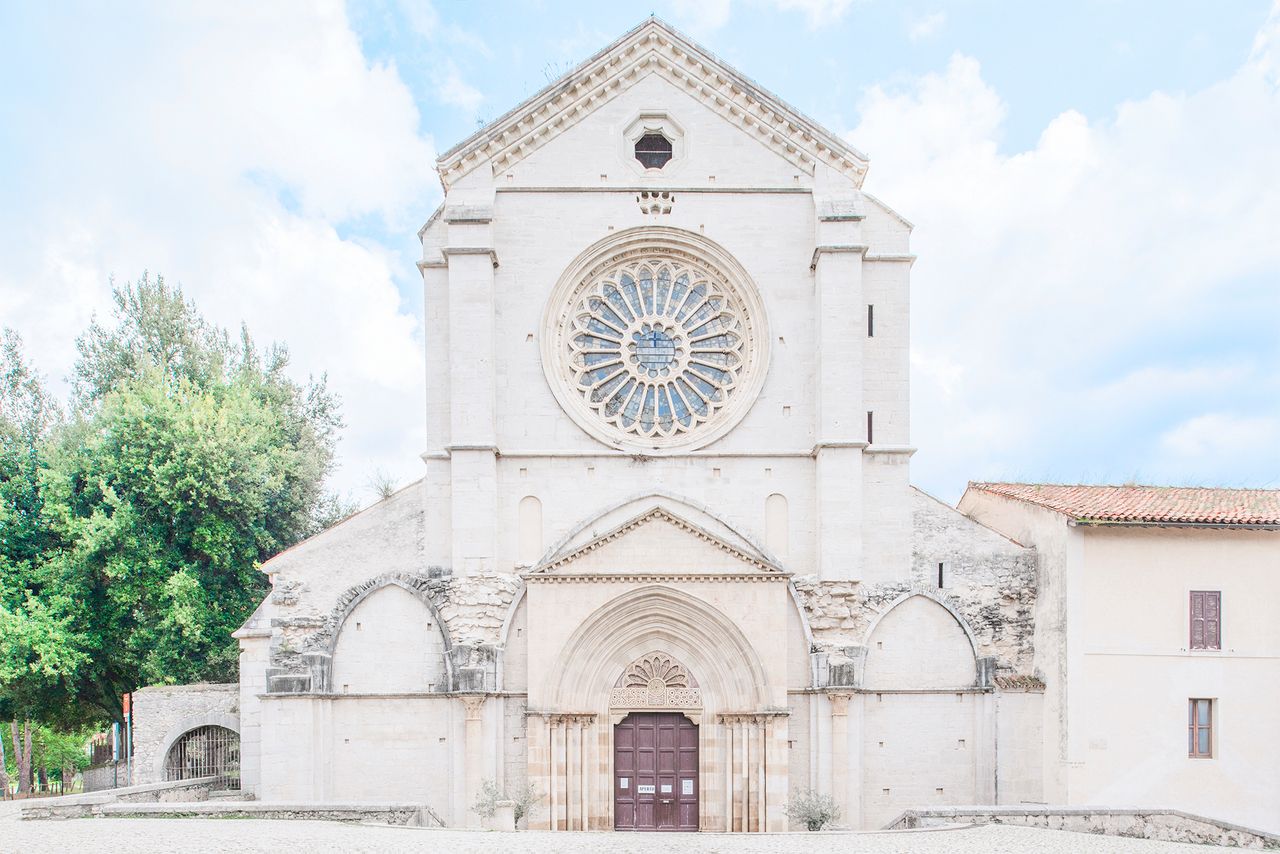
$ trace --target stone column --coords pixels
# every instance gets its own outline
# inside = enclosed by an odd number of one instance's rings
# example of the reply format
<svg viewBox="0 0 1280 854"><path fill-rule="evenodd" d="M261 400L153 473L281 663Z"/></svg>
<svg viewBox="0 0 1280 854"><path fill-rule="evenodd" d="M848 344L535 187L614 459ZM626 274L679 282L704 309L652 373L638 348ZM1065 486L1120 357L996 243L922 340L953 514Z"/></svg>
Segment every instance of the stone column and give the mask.
<svg viewBox="0 0 1280 854"><path fill-rule="evenodd" d="M550 740L550 783L548 793L550 805L550 829L554 831L563 829L560 821L561 807L565 800L561 792L561 786L563 782L565 730L563 716L555 715L550 718L551 735Z"/></svg>
<svg viewBox="0 0 1280 854"><path fill-rule="evenodd" d="M833 786L832 795L846 820L850 814L849 794L850 774L848 727L848 706L851 693L830 693L828 697L831 704L832 728L831 748L832 752Z"/></svg>
<svg viewBox="0 0 1280 854"><path fill-rule="evenodd" d="M733 832L733 813L734 799L733 795L734 745L734 725L730 719L722 717L721 722L722 735L724 746L723 771L724 777L723 793L724 801L724 832Z"/></svg>
<svg viewBox="0 0 1280 854"><path fill-rule="evenodd" d="M755 739L755 829L763 833L765 829L764 813L766 801L764 788L764 770L765 766L764 757L764 726L768 721L768 717L757 717L751 725Z"/></svg>
<svg viewBox="0 0 1280 854"><path fill-rule="evenodd" d="M589 830L590 800L589 794L590 788L589 770L590 766L590 740L592 719L584 716L578 719L579 739L580 809L580 830Z"/></svg>
<svg viewBox="0 0 1280 854"><path fill-rule="evenodd" d="M486 696L462 696L465 713L465 727L464 738L466 755L465 766L465 809L469 826L480 826L480 817L470 809L475 804L480 792L485 754L483 739L483 709Z"/></svg>
<svg viewBox="0 0 1280 854"><path fill-rule="evenodd" d="M551 730L546 716L532 712L527 714L528 778L548 798L552 797L551 774ZM529 829L550 829L552 811L549 803L547 809L536 809L528 816L527 825Z"/></svg>
<svg viewBox="0 0 1280 854"><path fill-rule="evenodd" d="M452 542L451 564L456 577L494 571L498 512L496 475L494 305L496 254L492 241L492 205L455 205L447 202L444 215L448 226L448 244L440 249L448 265L449 415L450 439L447 448L451 462Z"/></svg>
<svg viewBox="0 0 1280 854"><path fill-rule="evenodd" d="M740 781L741 817L740 828L742 832L748 832L750 828L750 745L748 725L746 719L739 719L738 725L741 748L741 770Z"/></svg>

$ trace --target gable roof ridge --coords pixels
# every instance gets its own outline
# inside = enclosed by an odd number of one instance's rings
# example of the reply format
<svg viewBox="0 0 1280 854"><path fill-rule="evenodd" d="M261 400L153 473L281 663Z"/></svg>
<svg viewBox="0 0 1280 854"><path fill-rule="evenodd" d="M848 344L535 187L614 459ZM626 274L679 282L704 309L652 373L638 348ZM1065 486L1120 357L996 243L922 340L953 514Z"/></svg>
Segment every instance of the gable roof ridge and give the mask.
<svg viewBox="0 0 1280 854"><path fill-rule="evenodd" d="M817 160L851 177L860 187L869 163L865 155L656 16L651 16L581 64L439 156L436 165L445 191L453 179L465 174L486 158L504 169L574 124L594 106L619 94L625 87L617 83L651 66L672 81L693 90L688 93L722 116L738 117L743 130L797 165L810 171ZM649 44L662 40L672 56L664 60Z"/></svg>
<svg viewBox="0 0 1280 854"><path fill-rule="evenodd" d="M689 522L659 505L645 511L550 562L533 570L531 574L545 574L582 556L596 550L657 519L665 521L722 551L767 572L782 572L781 568L757 555L752 554Z"/></svg>
<svg viewBox="0 0 1280 854"><path fill-rule="evenodd" d="M970 482L968 488L1042 507L1081 523L1108 524L1216 525L1270 527L1280 526L1280 490L1220 487L1168 486L1137 484L1071 484L996 482Z"/></svg>

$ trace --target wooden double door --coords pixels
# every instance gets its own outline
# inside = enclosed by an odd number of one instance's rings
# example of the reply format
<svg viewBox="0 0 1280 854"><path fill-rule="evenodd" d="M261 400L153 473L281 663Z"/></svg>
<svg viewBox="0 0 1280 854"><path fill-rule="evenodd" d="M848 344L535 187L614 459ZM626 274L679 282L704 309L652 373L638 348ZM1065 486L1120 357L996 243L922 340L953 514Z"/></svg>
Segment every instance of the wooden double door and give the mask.
<svg viewBox="0 0 1280 854"><path fill-rule="evenodd" d="M615 829L635 831L697 831L699 824L699 784L698 727L684 715L676 713L632 713L614 727L614 755Z"/></svg>

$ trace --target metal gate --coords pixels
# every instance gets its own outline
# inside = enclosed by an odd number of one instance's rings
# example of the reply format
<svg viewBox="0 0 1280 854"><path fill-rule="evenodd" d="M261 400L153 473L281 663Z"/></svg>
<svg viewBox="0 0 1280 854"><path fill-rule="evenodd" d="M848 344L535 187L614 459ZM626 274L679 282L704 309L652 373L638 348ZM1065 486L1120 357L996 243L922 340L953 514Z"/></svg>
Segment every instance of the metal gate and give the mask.
<svg viewBox="0 0 1280 854"><path fill-rule="evenodd" d="M171 781L214 776L220 778L211 788L218 789L240 789L240 739L239 734L225 727L210 725L194 729L181 736L170 749L165 761L165 779Z"/></svg>

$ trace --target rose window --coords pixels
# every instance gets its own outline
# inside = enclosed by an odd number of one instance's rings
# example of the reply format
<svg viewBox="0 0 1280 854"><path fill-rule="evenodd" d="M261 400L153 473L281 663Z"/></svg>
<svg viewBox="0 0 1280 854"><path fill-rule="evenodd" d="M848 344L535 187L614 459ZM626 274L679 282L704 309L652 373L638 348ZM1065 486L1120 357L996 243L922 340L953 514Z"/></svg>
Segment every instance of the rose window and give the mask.
<svg viewBox="0 0 1280 854"><path fill-rule="evenodd" d="M731 400L746 362L747 329L742 308L732 292L713 275L693 265L659 257L641 258L600 275L579 295L566 335L575 387L586 404L608 422L627 433L644 438L677 436L711 419Z"/></svg>

